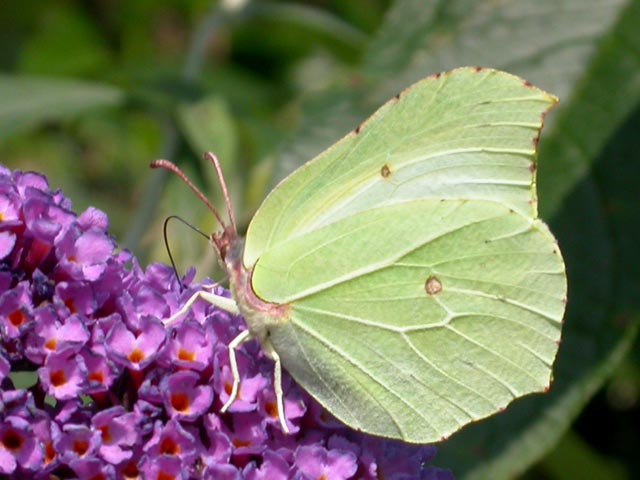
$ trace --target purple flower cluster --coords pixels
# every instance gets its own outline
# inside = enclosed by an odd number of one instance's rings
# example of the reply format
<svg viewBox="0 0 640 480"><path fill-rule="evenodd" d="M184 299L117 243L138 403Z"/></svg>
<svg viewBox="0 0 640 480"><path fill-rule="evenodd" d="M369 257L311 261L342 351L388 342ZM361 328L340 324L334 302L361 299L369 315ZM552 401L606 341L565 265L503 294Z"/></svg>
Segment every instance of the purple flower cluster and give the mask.
<svg viewBox="0 0 640 480"><path fill-rule="evenodd" d="M119 251L107 232L107 216L93 207L77 216L63 193L51 191L43 175L8 170L0 166L0 475L14 478L147 479L167 480L197 478L266 480L295 479L451 479L451 473L424 465L436 453L433 447L409 445L359 434L338 423L284 374L286 420L292 433L286 436L280 428L272 382L272 362L264 357L256 342L249 342L237 351L241 381L239 394L227 413L219 413L233 387L226 346L245 326L243 321L199 300L184 318L167 327L162 323L203 285L192 283L193 271L182 281L190 286L184 289L169 267L156 263L142 270L130 253ZM227 294L219 287L215 293Z"/></svg>

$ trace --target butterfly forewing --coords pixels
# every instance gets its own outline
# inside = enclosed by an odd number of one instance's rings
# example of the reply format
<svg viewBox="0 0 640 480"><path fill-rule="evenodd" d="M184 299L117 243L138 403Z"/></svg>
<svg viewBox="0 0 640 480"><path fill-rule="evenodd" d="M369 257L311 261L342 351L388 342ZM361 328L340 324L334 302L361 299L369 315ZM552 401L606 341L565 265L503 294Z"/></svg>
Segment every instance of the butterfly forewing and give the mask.
<svg viewBox="0 0 640 480"><path fill-rule="evenodd" d="M387 204L415 199L492 199L533 218L537 214L533 179L535 146L544 114L556 101L554 97L525 83L522 79L506 73L487 69L462 68L422 80L385 104L365 122L337 143L293 173L272 191L254 217L248 229L244 257L245 267L250 268L261 254L281 242L355 213Z"/></svg>

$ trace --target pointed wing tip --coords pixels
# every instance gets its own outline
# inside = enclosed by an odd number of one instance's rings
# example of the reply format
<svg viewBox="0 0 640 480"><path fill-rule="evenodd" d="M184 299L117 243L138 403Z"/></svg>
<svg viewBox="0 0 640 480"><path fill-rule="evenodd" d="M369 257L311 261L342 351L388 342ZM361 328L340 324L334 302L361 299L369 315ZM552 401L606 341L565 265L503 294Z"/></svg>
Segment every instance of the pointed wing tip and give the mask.
<svg viewBox="0 0 640 480"><path fill-rule="evenodd" d="M557 96L542 89L536 86L529 81L515 74L502 70L491 67L473 66L462 66L450 70L441 72L427 77L437 79L443 76L449 76L461 73L467 73L478 74L482 73L492 75L500 75L505 77L510 77L523 85L527 88L532 90L541 95L542 99L546 101L549 105L547 111L557 105L560 101Z"/></svg>

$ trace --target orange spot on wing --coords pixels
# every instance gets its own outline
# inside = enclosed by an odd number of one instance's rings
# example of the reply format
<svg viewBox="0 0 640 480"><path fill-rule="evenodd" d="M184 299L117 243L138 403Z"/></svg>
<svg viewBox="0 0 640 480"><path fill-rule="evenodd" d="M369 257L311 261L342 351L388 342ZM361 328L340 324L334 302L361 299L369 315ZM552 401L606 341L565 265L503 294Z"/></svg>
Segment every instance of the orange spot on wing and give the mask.
<svg viewBox="0 0 640 480"><path fill-rule="evenodd" d="M425 291L431 296L438 294L442 291L442 284L437 277L431 276L426 279L425 285Z"/></svg>

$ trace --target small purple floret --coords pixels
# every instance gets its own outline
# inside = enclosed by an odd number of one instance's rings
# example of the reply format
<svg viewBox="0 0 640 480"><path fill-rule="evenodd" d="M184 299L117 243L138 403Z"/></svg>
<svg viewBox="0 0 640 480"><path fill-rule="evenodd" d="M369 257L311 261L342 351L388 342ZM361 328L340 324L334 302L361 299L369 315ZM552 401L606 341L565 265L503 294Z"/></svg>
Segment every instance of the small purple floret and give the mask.
<svg viewBox="0 0 640 480"><path fill-rule="evenodd" d="M0 165L0 477L28 479L61 478L96 479L134 478L251 480L452 479L451 472L424 465L436 454L433 446L414 446L355 433L336 420L283 373L285 419L291 434L282 432L273 387L273 364L254 341L242 345L237 354L240 379L239 395L224 414L220 409L229 397L233 383L227 345L246 326L242 320L199 300L186 315L167 326L163 322L179 309L189 297L209 283L193 283L194 269L179 281L169 266L154 263L143 270L129 251L118 251L115 241L107 234L108 216L92 206L78 216L71 209L71 202L59 191L51 191L43 175L8 170ZM229 292L217 286L214 293L229 297Z"/></svg>
<svg viewBox="0 0 640 480"><path fill-rule="evenodd" d="M170 417L186 422L192 422L206 414L213 400L213 390L209 385L201 384L199 375L195 372L191 371L181 371L164 377L160 384L160 389L163 394L165 409L168 413Z"/></svg>
<svg viewBox="0 0 640 480"><path fill-rule="evenodd" d="M21 416L13 415L7 415L0 424L0 473L8 474L12 474L19 468L29 471L34 471L42 464L43 455L42 447L32 435L30 422Z"/></svg>
<svg viewBox="0 0 640 480"><path fill-rule="evenodd" d="M357 469L357 460L353 452L338 449L328 450L321 446L313 445L311 446L302 446L298 448L295 457L295 465L302 473L307 478L329 478L337 480L345 480L353 477Z"/></svg>

